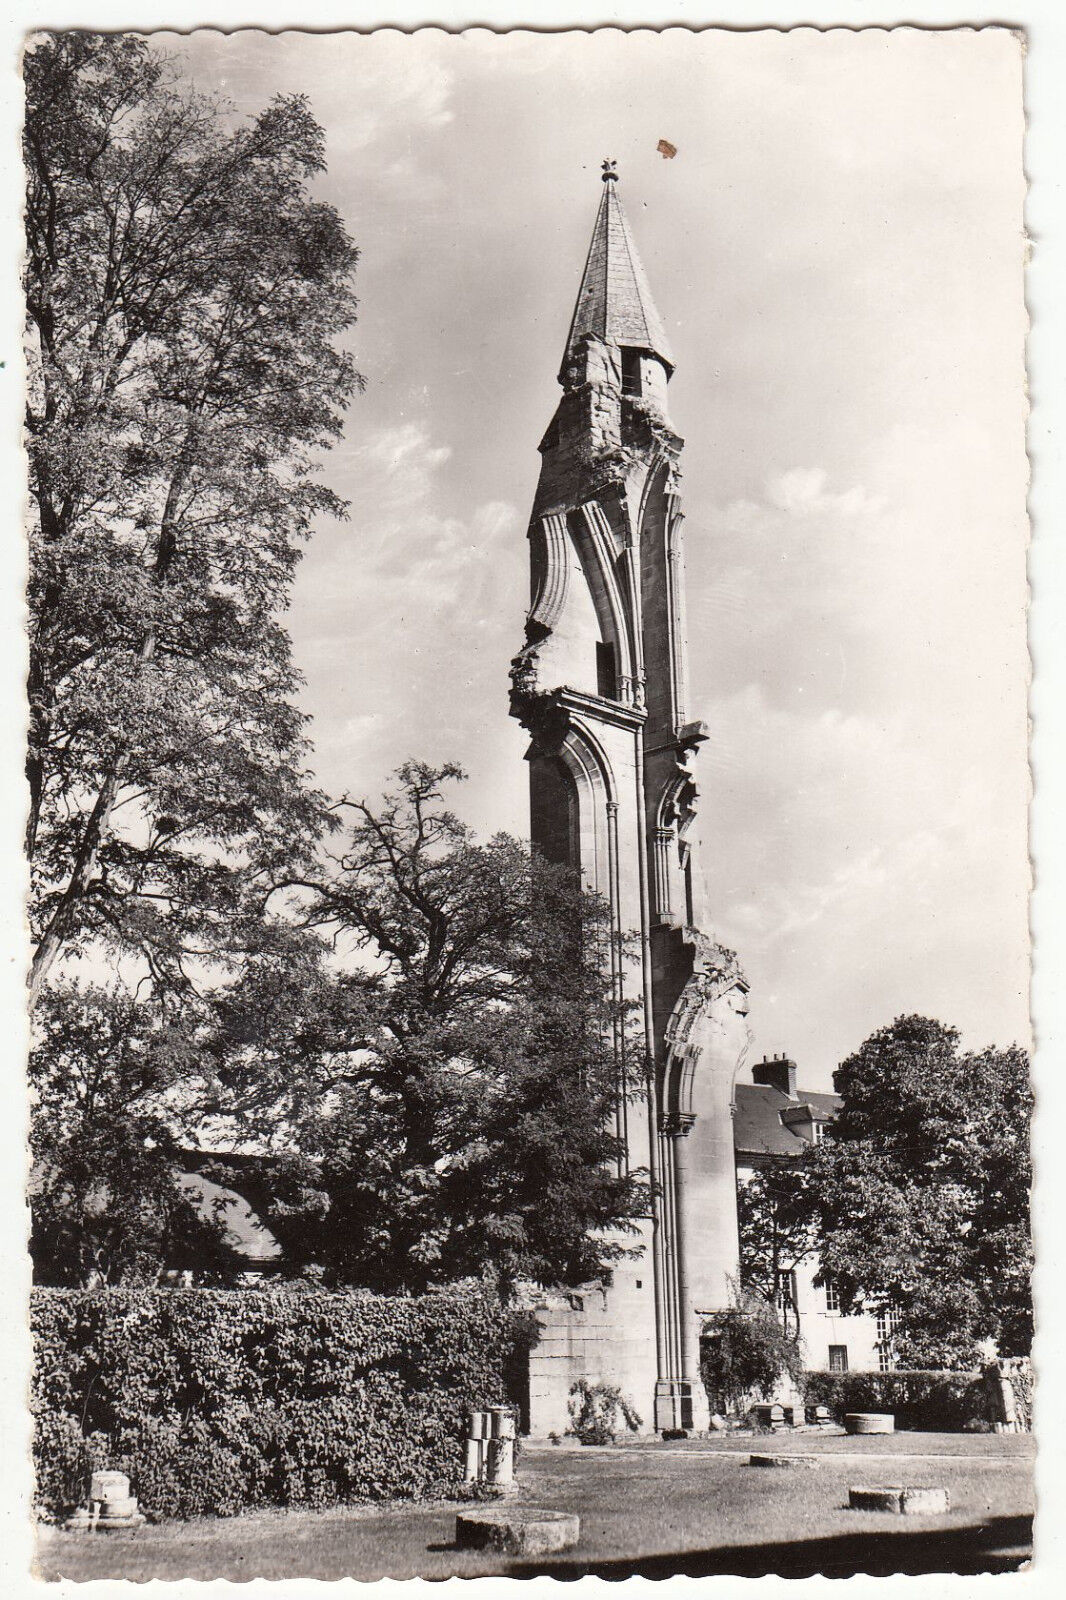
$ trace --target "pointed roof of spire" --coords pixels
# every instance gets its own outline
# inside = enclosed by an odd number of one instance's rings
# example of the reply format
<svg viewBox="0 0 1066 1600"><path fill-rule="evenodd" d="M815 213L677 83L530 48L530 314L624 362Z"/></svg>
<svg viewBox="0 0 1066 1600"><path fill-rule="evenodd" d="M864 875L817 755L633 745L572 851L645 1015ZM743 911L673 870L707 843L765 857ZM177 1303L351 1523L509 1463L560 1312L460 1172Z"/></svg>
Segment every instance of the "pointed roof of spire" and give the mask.
<svg viewBox="0 0 1066 1600"><path fill-rule="evenodd" d="M617 175L614 162L603 162L603 192L563 358L564 370L579 340L590 333L606 341L650 351L659 357L672 373L675 365L661 320L652 297L617 190Z"/></svg>

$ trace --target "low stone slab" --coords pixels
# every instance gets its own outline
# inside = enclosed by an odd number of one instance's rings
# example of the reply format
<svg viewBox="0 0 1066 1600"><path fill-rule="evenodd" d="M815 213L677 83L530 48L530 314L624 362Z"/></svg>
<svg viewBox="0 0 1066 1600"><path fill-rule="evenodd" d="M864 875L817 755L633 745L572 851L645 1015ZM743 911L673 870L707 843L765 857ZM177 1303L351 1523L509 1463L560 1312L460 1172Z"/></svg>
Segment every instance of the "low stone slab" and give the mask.
<svg viewBox="0 0 1066 1600"><path fill-rule="evenodd" d="M459 1549L486 1550L509 1555L539 1555L566 1549L577 1543L580 1536L580 1519L576 1514L524 1507L508 1507L465 1512L457 1515L455 1542Z"/></svg>
<svg viewBox="0 0 1066 1600"><path fill-rule="evenodd" d="M894 1433L894 1415L874 1413L846 1413L844 1419L845 1431L850 1435L881 1435Z"/></svg>
<svg viewBox="0 0 1066 1600"><path fill-rule="evenodd" d="M949 1491L944 1487L911 1487L903 1489L901 1500L901 1513L907 1515L944 1514L950 1509Z"/></svg>
<svg viewBox="0 0 1066 1600"><path fill-rule="evenodd" d="M885 1488L849 1487L849 1507L853 1509L907 1515L930 1515L947 1513L950 1503L947 1489L943 1487L913 1487L894 1486Z"/></svg>
<svg viewBox="0 0 1066 1600"><path fill-rule="evenodd" d="M68 1531L81 1532L88 1531L92 1532L137 1529L144 1525L145 1517L135 1510L131 1513L120 1514L116 1515L104 1513L94 1517L88 1509L82 1508L73 1514L64 1525Z"/></svg>
<svg viewBox="0 0 1066 1600"><path fill-rule="evenodd" d="M749 1465L767 1468L798 1469L813 1469L818 1467L819 1462L816 1456L793 1453L777 1455L754 1453L749 1456Z"/></svg>

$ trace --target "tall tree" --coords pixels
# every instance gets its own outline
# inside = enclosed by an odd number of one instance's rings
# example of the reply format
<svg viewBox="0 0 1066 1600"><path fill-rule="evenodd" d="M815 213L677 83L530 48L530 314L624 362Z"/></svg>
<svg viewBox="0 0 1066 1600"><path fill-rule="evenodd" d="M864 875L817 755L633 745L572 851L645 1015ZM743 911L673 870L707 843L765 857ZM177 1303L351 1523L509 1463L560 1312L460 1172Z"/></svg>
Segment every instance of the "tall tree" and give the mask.
<svg viewBox="0 0 1066 1600"><path fill-rule="evenodd" d="M966 1366L975 1359L981 1340L994 1337L1004 1354L1026 1353L1032 1336L1029 1123L1033 1105L1027 1054L1018 1048L961 1053L957 1030L920 1016L904 1016L872 1035L839 1069L834 1080L843 1104L811 1158L810 1196L822 1229L821 1266L836 1281L847 1302L898 1308L899 1326L895 1341L901 1363L918 1366Z"/></svg>
<svg viewBox="0 0 1066 1600"><path fill-rule="evenodd" d="M583 893L571 874L537 860L505 835L480 845L444 803L443 786L460 772L410 763L381 805L344 803L348 824L332 870L295 885L303 910L276 950L257 959L220 1008L215 1136L229 1115L236 1145L246 1150L251 1133L273 1157L252 1174L243 1161L239 1184L297 1260L317 1261L331 1278L392 1291L489 1271L506 1287L519 1277L575 1284L601 1275L626 1249L624 1233L648 1202L640 1174L626 1172L616 1122L626 1095L643 1087L643 1055L628 1035L628 1006L616 997L617 960L602 905ZM339 942L348 959L339 967L323 960L314 930Z"/></svg>
<svg viewBox="0 0 1066 1600"><path fill-rule="evenodd" d="M742 1290L780 1308L785 1329L795 1336L799 1330L789 1285L796 1269L816 1256L820 1236L811 1201L809 1172L805 1159L789 1160L771 1159L738 1185L737 1201L740 1250L740 1277Z"/></svg>
<svg viewBox="0 0 1066 1600"><path fill-rule="evenodd" d="M357 254L336 212L311 194L324 162L322 133L301 97L279 99L246 125L183 81L178 67L132 35L45 35L26 56L26 299L31 373L27 420L31 491L29 823L35 996L61 952L94 939L140 955L158 981L183 986L193 961L224 946L237 914L239 869L284 853L313 826L319 803L305 783L301 717L291 703L297 679L280 619L303 538L317 515L344 508L313 476L319 450L338 436L343 409L360 380L337 339L355 318L350 282Z"/></svg>

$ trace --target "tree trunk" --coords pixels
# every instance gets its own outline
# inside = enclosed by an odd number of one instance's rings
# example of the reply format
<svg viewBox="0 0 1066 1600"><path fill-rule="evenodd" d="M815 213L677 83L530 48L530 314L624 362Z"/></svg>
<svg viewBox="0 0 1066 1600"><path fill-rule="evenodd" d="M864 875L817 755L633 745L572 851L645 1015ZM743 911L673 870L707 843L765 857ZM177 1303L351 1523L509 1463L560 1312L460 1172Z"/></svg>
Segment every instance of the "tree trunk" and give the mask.
<svg viewBox="0 0 1066 1600"><path fill-rule="evenodd" d="M69 933L77 903L84 895L94 875L101 845L107 829L117 790L123 757L119 757L99 792L86 826L70 877L48 926L36 949L32 960L29 982L31 1008L35 1006L47 976Z"/></svg>
<svg viewBox="0 0 1066 1600"><path fill-rule="evenodd" d="M30 1008L34 1009L47 977L70 932L78 902L85 896L95 874L101 847L106 837L122 773L129 751L128 743L115 754L111 770L98 794L84 832L67 885L32 958L29 980ZM153 576L158 586L164 583L177 550L177 502L188 476L195 423L192 419L169 488L161 523ZM138 671L154 657L158 633L153 625L145 634L138 656Z"/></svg>

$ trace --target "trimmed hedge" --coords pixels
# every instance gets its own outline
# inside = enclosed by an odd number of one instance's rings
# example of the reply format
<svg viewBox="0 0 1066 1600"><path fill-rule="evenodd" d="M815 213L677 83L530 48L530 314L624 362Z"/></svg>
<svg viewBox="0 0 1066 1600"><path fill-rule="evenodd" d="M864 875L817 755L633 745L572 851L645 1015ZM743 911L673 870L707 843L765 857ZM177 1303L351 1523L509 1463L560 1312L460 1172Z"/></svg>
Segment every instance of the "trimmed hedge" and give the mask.
<svg viewBox="0 0 1066 1600"><path fill-rule="evenodd" d="M478 1287L392 1300L358 1293L155 1289L33 1290L32 1295L34 1451L39 1511L58 1519L86 1500L90 1471L104 1466L128 1473L144 1514L154 1520L235 1513L264 1506L323 1507L345 1502L430 1497L454 1492L462 1478L464 1411L504 1399L503 1373L522 1321Z"/></svg>
<svg viewBox="0 0 1066 1600"><path fill-rule="evenodd" d="M898 1428L905 1431L974 1432L993 1431L994 1419L988 1390L979 1373L944 1371L903 1370L890 1372L850 1372L808 1371L804 1377L805 1402L809 1405L825 1405L839 1423L846 1412L867 1411L892 1412Z"/></svg>

